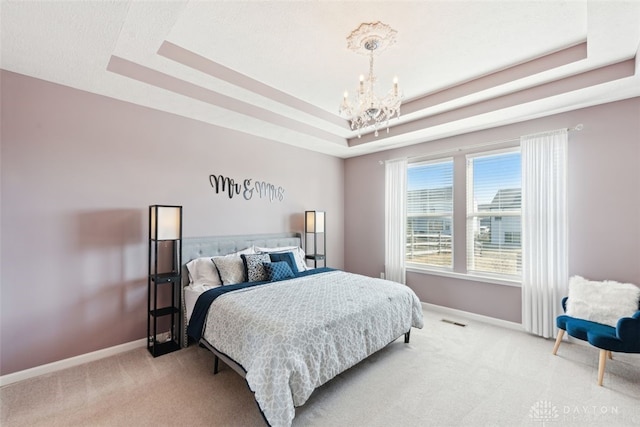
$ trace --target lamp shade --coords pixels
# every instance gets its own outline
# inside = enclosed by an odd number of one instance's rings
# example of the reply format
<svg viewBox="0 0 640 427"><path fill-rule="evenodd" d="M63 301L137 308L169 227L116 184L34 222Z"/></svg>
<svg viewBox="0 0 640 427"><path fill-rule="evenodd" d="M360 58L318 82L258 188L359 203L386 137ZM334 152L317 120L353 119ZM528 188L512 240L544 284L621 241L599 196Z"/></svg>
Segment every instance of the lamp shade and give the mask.
<svg viewBox="0 0 640 427"><path fill-rule="evenodd" d="M325 211L306 211L306 219L305 223L306 233L324 233L325 229Z"/></svg>
<svg viewBox="0 0 640 427"><path fill-rule="evenodd" d="M168 206L155 205L151 206L150 227L151 238L155 240L174 240L181 239L181 206Z"/></svg>

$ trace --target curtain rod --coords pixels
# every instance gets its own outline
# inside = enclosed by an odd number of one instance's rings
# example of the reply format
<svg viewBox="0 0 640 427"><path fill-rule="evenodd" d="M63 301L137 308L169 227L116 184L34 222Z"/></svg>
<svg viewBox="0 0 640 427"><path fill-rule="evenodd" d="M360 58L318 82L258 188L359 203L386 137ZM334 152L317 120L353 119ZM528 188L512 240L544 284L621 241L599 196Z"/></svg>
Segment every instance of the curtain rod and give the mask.
<svg viewBox="0 0 640 427"><path fill-rule="evenodd" d="M428 154L411 158L412 161L418 161L422 159L432 158L432 157L446 154L450 154L468 150L478 148L495 145L505 144L506 143L519 141L519 137L513 138L485 143L472 145L469 145L456 148ZM581 123L571 128L566 128L567 132L580 131L584 128L584 125ZM384 161L378 160L380 165L384 164ZM392 160L397 160L395 159L389 159Z"/></svg>

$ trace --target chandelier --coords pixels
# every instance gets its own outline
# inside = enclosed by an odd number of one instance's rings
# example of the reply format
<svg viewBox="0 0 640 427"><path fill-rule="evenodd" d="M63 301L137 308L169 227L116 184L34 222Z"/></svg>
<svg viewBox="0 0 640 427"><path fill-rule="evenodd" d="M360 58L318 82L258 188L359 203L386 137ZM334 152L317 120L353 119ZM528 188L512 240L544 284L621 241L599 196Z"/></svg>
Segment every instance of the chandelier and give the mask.
<svg viewBox="0 0 640 427"><path fill-rule="evenodd" d="M397 76L393 80L393 86L385 96L378 96L374 91L376 80L373 70L374 56L380 53L388 47L396 42L395 38L397 31L382 22L363 23L347 37L348 48L357 53L369 56L369 73L367 77L361 74L354 102L349 99L349 94L345 91L339 110L340 114L349 120L351 129L357 131L360 139L362 130L372 127L375 131L375 135L377 138L380 125L384 123L389 133L389 122L394 116L399 118L402 95L399 90Z"/></svg>

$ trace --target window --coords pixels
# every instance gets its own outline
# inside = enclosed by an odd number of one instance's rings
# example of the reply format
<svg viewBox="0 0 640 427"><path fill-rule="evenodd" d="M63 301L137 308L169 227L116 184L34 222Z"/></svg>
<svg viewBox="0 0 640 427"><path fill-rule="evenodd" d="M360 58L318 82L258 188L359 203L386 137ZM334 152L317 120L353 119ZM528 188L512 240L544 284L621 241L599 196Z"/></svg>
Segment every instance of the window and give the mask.
<svg viewBox="0 0 640 427"><path fill-rule="evenodd" d="M465 155L460 153L452 157L409 163L407 169L407 212L406 263L409 268L425 269L446 275L450 274L509 281L519 280L521 275L521 159L519 146L507 149ZM454 235L466 236L466 250L454 250ZM466 189L466 196L454 201L454 186L458 189Z"/></svg>
<svg viewBox="0 0 640 427"><path fill-rule="evenodd" d="M437 161L409 164L407 171L407 242L406 259L408 263L417 263L432 267L451 269L453 264L452 224L453 212L453 159L442 159Z"/></svg>
<svg viewBox="0 0 640 427"><path fill-rule="evenodd" d="M520 151L511 150L467 156L467 271L488 274L519 276L521 272L521 170Z"/></svg>

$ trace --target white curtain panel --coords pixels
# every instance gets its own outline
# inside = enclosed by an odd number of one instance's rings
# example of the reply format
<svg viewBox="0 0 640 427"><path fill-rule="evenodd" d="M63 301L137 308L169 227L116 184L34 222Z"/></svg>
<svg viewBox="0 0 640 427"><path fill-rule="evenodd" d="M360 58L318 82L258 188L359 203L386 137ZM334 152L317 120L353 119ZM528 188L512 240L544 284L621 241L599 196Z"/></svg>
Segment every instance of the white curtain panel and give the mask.
<svg viewBox="0 0 640 427"><path fill-rule="evenodd" d="M568 135L565 129L521 137L522 183L522 322L526 331L547 338L555 336L555 318L562 313L561 298L566 295L568 279L568 231L567 208L567 165Z"/></svg>
<svg viewBox="0 0 640 427"><path fill-rule="evenodd" d="M405 264L406 240L406 197L407 175L407 159L389 160L385 165L385 275L386 279L405 284L406 279Z"/></svg>

